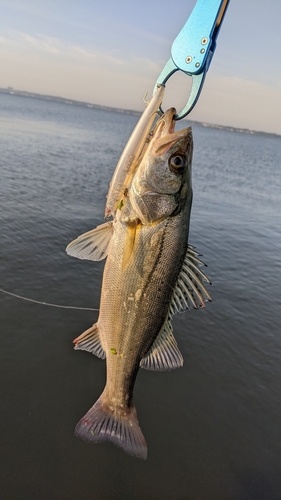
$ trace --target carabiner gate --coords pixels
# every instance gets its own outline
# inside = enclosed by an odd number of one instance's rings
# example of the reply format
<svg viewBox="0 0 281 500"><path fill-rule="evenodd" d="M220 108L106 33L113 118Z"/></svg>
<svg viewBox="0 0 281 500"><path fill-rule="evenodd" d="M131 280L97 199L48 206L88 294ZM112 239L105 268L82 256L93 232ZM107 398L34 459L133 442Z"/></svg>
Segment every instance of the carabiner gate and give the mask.
<svg viewBox="0 0 281 500"><path fill-rule="evenodd" d="M216 41L229 1L230 0L198 0L186 23L172 44L171 53L171 57L161 72L156 82L154 89L155 94L158 85L164 85L173 74L177 71L182 71L187 75L192 77L192 88L187 102L183 110L175 116L175 120L183 119L194 107L199 97L204 83L205 77L211 62L216 46ZM163 114L162 107L159 112Z"/></svg>

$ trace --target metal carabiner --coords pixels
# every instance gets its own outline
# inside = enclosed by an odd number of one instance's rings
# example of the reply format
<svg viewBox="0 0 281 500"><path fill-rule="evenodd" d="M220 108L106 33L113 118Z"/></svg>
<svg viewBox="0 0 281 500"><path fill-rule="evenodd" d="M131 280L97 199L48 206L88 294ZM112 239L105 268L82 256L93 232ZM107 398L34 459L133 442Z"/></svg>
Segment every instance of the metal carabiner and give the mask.
<svg viewBox="0 0 281 500"><path fill-rule="evenodd" d="M173 74L177 71L182 71L187 75L192 77L192 86L188 100L182 111L175 116L176 120L184 118L194 107L199 97L204 83L205 77L210 65L216 46L216 41L229 1L230 0L198 0L186 23L172 44L171 53L171 57L166 64L157 79L153 93L155 93L158 85L164 85ZM163 113L161 106L159 110L162 115Z"/></svg>

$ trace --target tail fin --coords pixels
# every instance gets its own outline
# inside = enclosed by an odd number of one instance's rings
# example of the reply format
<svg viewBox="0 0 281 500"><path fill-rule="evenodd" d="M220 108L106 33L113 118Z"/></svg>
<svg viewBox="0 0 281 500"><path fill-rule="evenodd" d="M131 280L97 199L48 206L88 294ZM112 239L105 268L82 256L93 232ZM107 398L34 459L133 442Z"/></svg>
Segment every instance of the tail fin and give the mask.
<svg viewBox="0 0 281 500"><path fill-rule="evenodd" d="M113 413L102 401L102 395L94 405L78 423L75 429L75 435L89 442L99 443L105 441L110 441L117 446L121 448L130 455L143 459L147 459L147 447L146 442L139 425L135 407L131 408L129 413L121 417Z"/></svg>

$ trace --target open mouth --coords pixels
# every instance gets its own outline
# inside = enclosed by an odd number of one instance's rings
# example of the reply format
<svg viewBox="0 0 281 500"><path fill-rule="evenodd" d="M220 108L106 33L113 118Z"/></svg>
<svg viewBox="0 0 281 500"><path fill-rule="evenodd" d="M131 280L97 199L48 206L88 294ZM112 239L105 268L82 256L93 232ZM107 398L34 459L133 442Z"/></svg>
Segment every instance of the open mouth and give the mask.
<svg viewBox="0 0 281 500"><path fill-rule="evenodd" d="M176 113L176 108L171 108L165 112L165 113L159 120L156 124L153 133L151 141L150 150L154 149L153 150L154 154L160 155L164 155L170 148L174 144L182 139L183 141L182 147L185 147L189 139L191 132L191 128L189 127L175 132L175 123L174 117Z"/></svg>

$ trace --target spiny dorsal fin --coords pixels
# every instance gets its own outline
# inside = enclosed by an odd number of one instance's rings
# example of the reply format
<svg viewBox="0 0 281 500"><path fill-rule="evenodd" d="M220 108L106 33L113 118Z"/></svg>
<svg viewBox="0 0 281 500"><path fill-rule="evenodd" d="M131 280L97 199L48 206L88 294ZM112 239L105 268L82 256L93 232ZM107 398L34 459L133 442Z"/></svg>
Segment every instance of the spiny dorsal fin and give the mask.
<svg viewBox="0 0 281 500"><path fill-rule="evenodd" d="M67 254L80 259L84 260L88 260L99 261L103 259L107 256L109 244L113 233L113 224L109 221L98 226L94 229L81 235L67 246L66 251Z"/></svg>
<svg viewBox="0 0 281 500"><path fill-rule="evenodd" d="M166 371L175 369L179 367L183 366L183 358L180 352L175 339L172 332L172 327L170 322L167 318L161 330L149 351L142 359L140 363L140 367L148 370L159 371Z"/></svg>
<svg viewBox="0 0 281 500"><path fill-rule="evenodd" d="M84 332L72 342L75 344L74 350L84 350L89 352L93 354L102 359L106 359L106 355L100 341L98 329L97 324L94 324L93 326Z"/></svg>
<svg viewBox="0 0 281 500"><path fill-rule="evenodd" d="M206 265L197 257L201 254L197 253L192 245L188 245L187 251L171 300L168 315L161 330L149 351L142 359L140 363L140 367L145 369L162 371L171 370L183 366L183 358L180 352L172 332L171 317L177 313L192 307L196 308L205 306L205 301L212 300L203 283L204 281L211 284L210 280L198 266Z"/></svg>
<svg viewBox="0 0 281 500"><path fill-rule="evenodd" d="M187 252L171 299L169 313L169 319L177 313L191 308L205 307L205 301L211 301L211 297L205 287L204 281L211 285L210 280L200 268L199 266L205 265L198 257L200 254L194 250L194 246L188 245Z"/></svg>

